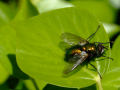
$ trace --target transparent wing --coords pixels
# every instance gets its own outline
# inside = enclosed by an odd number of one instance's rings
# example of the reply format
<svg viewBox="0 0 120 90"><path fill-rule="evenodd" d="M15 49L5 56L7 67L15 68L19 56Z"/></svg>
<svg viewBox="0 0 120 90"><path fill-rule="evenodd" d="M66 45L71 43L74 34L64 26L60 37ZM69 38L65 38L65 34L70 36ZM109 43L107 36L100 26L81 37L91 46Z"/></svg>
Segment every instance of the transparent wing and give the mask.
<svg viewBox="0 0 120 90"><path fill-rule="evenodd" d="M79 59L77 60L75 61L77 62L75 62L67 68L64 72L65 74L69 74L68 73L73 71L75 69L87 59L88 55L85 51L82 51L80 57L79 55ZM73 58L74 60L74 57Z"/></svg>
<svg viewBox="0 0 120 90"><path fill-rule="evenodd" d="M61 37L63 41L64 42L70 45L71 46L79 44L79 45L83 45L87 43L88 43L88 41L84 39L83 38L70 33L63 33L61 36Z"/></svg>

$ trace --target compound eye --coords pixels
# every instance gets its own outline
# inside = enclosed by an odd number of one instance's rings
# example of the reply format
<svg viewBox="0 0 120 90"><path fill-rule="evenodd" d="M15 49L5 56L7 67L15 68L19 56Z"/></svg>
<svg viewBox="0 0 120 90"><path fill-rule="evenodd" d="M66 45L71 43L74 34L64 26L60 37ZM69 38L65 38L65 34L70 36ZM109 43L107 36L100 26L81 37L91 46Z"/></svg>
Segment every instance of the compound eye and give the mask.
<svg viewBox="0 0 120 90"><path fill-rule="evenodd" d="M104 48L102 48L101 55L104 51Z"/></svg>
<svg viewBox="0 0 120 90"><path fill-rule="evenodd" d="M99 47L99 52L102 54L104 52L104 48L103 47Z"/></svg>

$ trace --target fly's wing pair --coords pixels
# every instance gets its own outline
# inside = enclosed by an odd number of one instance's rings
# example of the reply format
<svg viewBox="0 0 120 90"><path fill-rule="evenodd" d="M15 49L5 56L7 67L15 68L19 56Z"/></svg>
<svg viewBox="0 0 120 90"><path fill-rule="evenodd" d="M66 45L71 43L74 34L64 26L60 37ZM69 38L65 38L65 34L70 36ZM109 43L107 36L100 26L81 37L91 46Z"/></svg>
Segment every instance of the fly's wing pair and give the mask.
<svg viewBox="0 0 120 90"><path fill-rule="evenodd" d="M69 74L67 73L71 72L80 65L87 59L88 55L85 51L82 51L80 55L79 56L78 60L71 65L69 65L69 66L66 70L65 68L64 74ZM74 60L74 57L73 58Z"/></svg>
<svg viewBox="0 0 120 90"><path fill-rule="evenodd" d="M79 45L82 46L90 42L88 42L88 41L84 39L79 36L73 35L75 34L68 33L64 33L61 35L62 41L63 39L63 44L67 46L63 46L66 48L68 48L75 45ZM85 60L86 60L86 59L88 56L89 55L85 52L83 50L79 56L78 60L74 60L77 62L71 63L73 64L69 66L64 72L66 74L72 71L77 67ZM75 56L74 55L72 59L74 59Z"/></svg>
<svg viewBox="0 0 120 90"><path fill-rule="evenodd" d="M82 45L80 46L87 44L88 42L88 41L79 36L73 35L75 34L68 33L64 33L61 35L62 43L64 46L62 46L66 48L66 49L72 46L77 45Z"/></svg>

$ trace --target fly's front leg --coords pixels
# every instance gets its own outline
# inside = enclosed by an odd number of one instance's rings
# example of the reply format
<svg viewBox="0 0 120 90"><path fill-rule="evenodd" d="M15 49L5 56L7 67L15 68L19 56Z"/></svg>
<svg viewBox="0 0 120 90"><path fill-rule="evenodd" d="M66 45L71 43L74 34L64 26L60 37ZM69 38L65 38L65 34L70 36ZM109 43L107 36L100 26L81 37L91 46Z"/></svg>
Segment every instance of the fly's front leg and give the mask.
<svg viewBox="0 0 120 90"><path fill-rule="evenodd" d="M87 41L90 41L95 35L98 30L99 30L100 26L99 24L95 32L87 38Z"/></svg>

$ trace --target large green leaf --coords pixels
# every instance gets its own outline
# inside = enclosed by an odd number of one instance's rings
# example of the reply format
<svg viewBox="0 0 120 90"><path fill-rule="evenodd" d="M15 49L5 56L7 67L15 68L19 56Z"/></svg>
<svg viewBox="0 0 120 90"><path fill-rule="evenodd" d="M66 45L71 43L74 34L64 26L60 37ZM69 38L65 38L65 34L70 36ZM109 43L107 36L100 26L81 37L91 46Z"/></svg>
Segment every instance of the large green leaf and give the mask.
<svg viewBox="0 0 120 90"><path fill-rule="evenodd" d="M0 33L0 40L1 38L0 47L0 63L3 67L5 71L4 72L6 71L6 73L5 73L13 75L15 77L25 79L29 77L23 73L18 66L16 60L16 32L11 26L7 25L6 26L1 28ZM1 79L3 75L5 78L6 74L5 76L3 72L1 76Z"/></svg>
<svg viewBox="0 0 120 90"><path fill-rule="evenodd" d="M16 39L14 38L16 38L15 34L16 36L16 31L8 25L3 26L5 24L9 23L13 18L14 16L14 14L10 8L11 7L9 7L5 4L1 2L0 3L0 26L1 26L3 27L0 27L0 40L1 38L0 47L0 72L1 70L0 76L1 74L0 79L0 84L1 84L7 79L10 74L14 75L15 77L22 78L27 78L27 76L21 71L17 65L16 60L16 54L15 56L16 51L16 47L15 42L16 44ZM37 11L35 11L35 10L29 1L27 0L25 0L21 7L21 9L19 13L18 13L16 18L15 19L16 21L25 19L34 15L36 15ZM31 11L33 11L34 9L34 12ZM29 6L29 10L28 8ZM23 16L25 17L22 17Z"/></svg>
<svg viewBox="0 0 120 90"><path fill-rule="evenodd" d="M16 42L15 40L16 34L16 33L14 29L9 26L4 26L6 27L2 27L0 31L0 38L1 40L0 45L1 49L0 50L1 50L0 54L1 58L0 56L0 62L1 62L3 66L5 66L7 70L11 73L12 73L12 69L10 61L8 58L8 54L15 54L16 50L15 51L16 47L16 44L15 46Z"/></svg>
<svg viewBox="0 0 120 90"><path fill-rule="evenodd" d="M109 64L110 66L107 73L104 75L104 79L102 83L105 88L110 88L109 89L110 90L118 90L118 89L120 86L120 45L119 47L120 43L120 35L115 42L112 50L112 56L114 60L115 61L111 61ZM106 90L108 90L106 89L104 89Z"/></svg>
<svg viewBox="0 0 120 90"><path fill-rule="evenodd" d="M87 0L88 1L83 0L85 1L81 1L73 2L74 5L80 8L86 9L87 10L92 13L99 18L99 20L103 21L101 22L106 22L111 23L115 22L115 11L107 2L95 0L91 1Z"/></svg>
<svg viewBox="0 0 120 90"><path fill-rule="evenodd" d="M4 26L6 27L2 27L0 30L0 41L1 39L0 44L0 73L1 71L0 76L1 74L0 79L0 83L4 82L8 77L10 73L11 75L13 72L13 70L11 62L8 57L10 53L11 54L15 54L16 50L15 51L16 47L15 42L16 44L15 37L16 37L15 34L16 36L15 30L14 30L9 26Z"/></svg>
<svg viewBox="0 0 120 90"><path fill-rule="evenodd" d="M17 30L17 62L21 69L36 80L40 82L37 83L42 83L39 81L44 81L48 83L60 86L68 87L72 87L79 88L89 86L95 83L100 84L100 78L97 72L92 71L85 67L81 68L78 72L68 77L64 77L63 75L63 71L67 64L64 60L65 52L59 46L61 39L60 37L62 33L67 32L69 32L75 34L84 38L86 38L94 32L98 26L98 22L95 17L90 14L87 12L78 8L65 8L67 9L62 9L42 14L27 21L26 21L19 23L12 23L13 27ZM100 29L97 33L95 37L91 42L94 41L104 42L108 41L108 37L104 30L103 26L101 25ZM102 61L98 62L100 61L93 62L101 73L101 75L103 75L107 68L107 67L106 63L110 60L106 61L102 60Z"/></svg>

